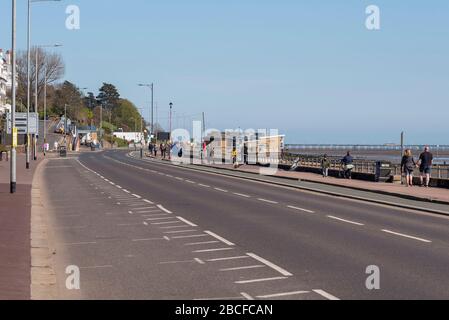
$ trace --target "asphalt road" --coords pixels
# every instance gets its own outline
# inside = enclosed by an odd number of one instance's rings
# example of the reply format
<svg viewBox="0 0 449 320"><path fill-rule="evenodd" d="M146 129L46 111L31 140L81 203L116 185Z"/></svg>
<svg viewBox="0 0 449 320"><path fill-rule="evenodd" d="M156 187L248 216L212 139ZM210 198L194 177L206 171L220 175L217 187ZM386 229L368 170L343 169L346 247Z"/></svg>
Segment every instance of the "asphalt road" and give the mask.
<svg viewBox="0 0 449 320"><path fill-rule="evenodd" d="M82 154L80 159L51 160L45 169L47 180L48 206L57 252L57 269L60 298L110 299L326 299L449 299L449 278L446 273L449 262L449 218L327 196L230 177L187 170L159 163L144 162L127 157L124 151ZM65 269L69 264L81 267L81 290L70 291L65 288ZM380 290L367 290L368 266L377 266L380 271Z"/></svg>

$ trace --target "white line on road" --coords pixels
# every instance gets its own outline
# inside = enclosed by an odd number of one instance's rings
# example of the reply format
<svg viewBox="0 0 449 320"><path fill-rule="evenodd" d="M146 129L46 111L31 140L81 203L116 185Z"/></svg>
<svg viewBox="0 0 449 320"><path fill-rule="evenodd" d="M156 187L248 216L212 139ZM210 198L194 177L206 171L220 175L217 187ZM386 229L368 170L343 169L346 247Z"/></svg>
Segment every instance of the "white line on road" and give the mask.
<svg viewBox="0 0 449 320"><path fill-rule="evenodd" d="M198 227L197 225L179 216L175 217L177 218L188 225L194 227Z"/></svg>
<svg viewBox="0 0 449 320"><path fill-rule="evenodd" d="M251 296L248 294L244 292L241 293L241 294L246 300L250 301L254 301L255 299Z"/></svg>
<svg viewBox="0 0 449 320"><path fill-rule="evenodd" d="M256 265L252 266L239 267L231 268L221 269L218 271L223 272L236 271L245 270L254 269L263 268L267 267L264 265Z"/></svg>
<svg viewBox="0 0 449 320"><path fill-rule="evenodd" d="M336 220L347 223L359 226L364 226L364 224L348 220L347 220L333 216L328 215L327 217L331 219Z"/></svg>
<svg viewBox="0 0 449 320"><path fill-rule="evenodd" d="M151 241L155 241L166 240L163 238L149 238L145 239L133 239L132 242L142 242Z"/></svg>
<svg viewBox="0 0 449 320"><path fill-rule="evenodd" d="M260 198L257 200L264 202L272 204L278 204L278 202L265 199Z"/></svg>
<svg viewBox="0 0 449 320"><path fill-rule="evenodd" d="M209 236L210 235L204 234L200 234L202 235L197 235L185 236L181 236L173 237L173 239L182 239L193 238L197 238Z"/></svg>
<svg viewBox="0 0 449 320"><path fill-rule="evenodd" d="M432 241L425 239L412 236L387 230L384 229L383 232L395 235L402 237L411 239L427 243L432 243Z"/></svg>
<svg viewBox="0 0 449 320"><path fill-rule="evenodd" d="M164 232L164 234L178 234L183 233L198 232L198 230L183 230L179 231L172 231Z"/></svg>
<svg viewBox="0 0 449 320"><path fill-rule="evenodd" d="M142 197L136 194L132 194L133 196L139 199L143 198Z"/></svg>
<svg viewBox="0 0 449 320"><path fill-rule="evenodd" d="M146 199L143 199L143 201L150 204L155 204L153 202Z"/></svg>
<svg viewBox="0 0 449 320"><path fill-rule="evenodd" d="M198 250L192 252L194 253L202 253L213 252L226 251L233 250L233 248L220 248L216 249L212 249Z"/></svg>
<svg viewBox="0 0 449 320"><path fill-rule="evenodd" d="M313 292L314 292L329 300L336 301L338 301L341 300L336 297L328 293L323 290L319 290L317 289L318 290L313 290Z"/></svg>
<svg viewBox="0 0 449 320"><path fill-rule="evenodd" d="M184 244L184 246L192 246L205 245L212 244L221 243L218 241L209 241L205 242L201 242L191 243Z"/></svg>
<svg viewBox="0 0 449 320"><path fill-rule="evenodd" d="M247 253L247 255L260 262L275 270L284 276L288 277L293 276L291 273L280 267L274 264L269 261L258 256L252 253Z"/></svg>
<svg viewBox="0 0 449 320"><path fill-rule="evenodd" d="M172 224L181 223L178 221L174 221L172 222L164 222L156 223L152 223L152 225L165 225Z"/></svg>
<svg viewBox="0 0 449 320"><path fill-rule="evenodd" d="M189 180L184 181L190 184L196 184L196 182Z"/></svg>
<svg viewBox="0 0 449 320"><path fill-rule="evenodd" d="M174 218L172 217L160 217L158 218L154 218L144 219L147 221L157 221L166 220L170 220Z"/></svg>
<svg viewBox="0 0 449 320"><path fill-rule="evenodd" d="M236 257L231 257L219 258L206 260L209 262L215 262L226 261L235 260L246 259L251 258L248 256L240 256Z"/></svg>
<svg viewBox="0 0 449 320"><path fill-rule="evenodd" d="M163 211L169 214L172 214L172 212L166 209L161 205L157 205L158 208Z"/></svg>
<svg viewBox="0 0 449 320"><path fill-rule="evenodd" d="M313 214L314 213L316 212L309 210L302 208L294 206L288 206L288 208L304 212Z"/></svg>
<svg viewBox="0 0 449 320"><path fill-rule="evenodd" d="M231 246L235 246L235 244L216 234L210 231L206 231L204 232L211 236L224 243L227 245Z"/></svg>
<svg viewBox="0 0 449 320"><path fill-rule="evenodd" d="M280 297L284 297L296 295L301 295L310 293L310 291L297 291L295 292L289 292L273 294L257 296L257 298L262 299L268 299Z"/></svg>
<svg viewBox="0 0 449 320"><path fill-rule="evenodd" d="M193 259L200 264L204 265L206 263L204 261L198 258Z"/></svg>
<svg viewBox="0 0 449 320"><path fill-rule="evenodd" d="M248 284L261 282L274 281L289 279L286 277L272 277L274 278L269 278L257 279L249 280L237 281L234 283L239 284Z"/></svg>
<svg viewBox="0 0 449 320"><path fill-rule="evenodd" d="M162 229L170 229L185 228L190 228L190 226L186 225L182 225L180 226L173 226L159 227Z"/></svg>
<svg viewBox="0 0 449 320"><path fill-rule="evenodd" d="M228 193L228 191L220 188L213 188L217 191L224 192L224 193Z"/></svg>
<svg viewBox="0 0 449 320"><path fill-rule="evenodd" d="M211 188L211 186L203 184L199 184L199 186L206 188Z"/></svg>
<svg viewBox="0 0 449 320"><path fill-rule="evenodd" d="M245 194L237 193L232 193L235 195L246 198L251 198L251 196Z"/></svg>
<svg viewBox="0 0 449 320"><path fill-rule="evenodd" d="M125 189L123 189L124 192L130 194L131 192Z"/></svg>

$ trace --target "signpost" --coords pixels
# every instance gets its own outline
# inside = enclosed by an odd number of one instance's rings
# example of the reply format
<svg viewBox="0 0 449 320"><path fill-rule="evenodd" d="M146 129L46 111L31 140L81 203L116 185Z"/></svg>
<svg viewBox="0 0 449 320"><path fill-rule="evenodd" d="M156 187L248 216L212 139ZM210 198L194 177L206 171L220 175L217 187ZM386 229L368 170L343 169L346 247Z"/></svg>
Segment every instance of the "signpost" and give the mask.
<svg viewBox="0 0 449 320"><path fill-rule="evenodd" d="M22 135L30 134L31 135L39 135L39 117L37 113L30 113L29 126L29 132L27 132L27 113L15 113L15 126L17 130L17 134ZM7 113L7 133L12 135L12 122L11 113Z"/></svg>

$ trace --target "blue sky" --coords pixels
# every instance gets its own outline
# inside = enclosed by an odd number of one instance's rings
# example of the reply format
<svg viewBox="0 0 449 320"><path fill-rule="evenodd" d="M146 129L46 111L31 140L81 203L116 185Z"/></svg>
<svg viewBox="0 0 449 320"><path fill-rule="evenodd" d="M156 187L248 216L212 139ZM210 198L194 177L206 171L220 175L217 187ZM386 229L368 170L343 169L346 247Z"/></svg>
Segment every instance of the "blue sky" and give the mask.
<svg viewBox="0 0 449 320"><path fill-rule="evenodd" d="M409 143L449 144L449 1L333 0L306 1L298 0L131 0L127 1L87 0L71 0L58 3L33 3L33 42L38 44L59 42L65 45L61 50L67 65L66 79L94 91L105 81L116 84L123 97L129 98L148 114L149 93L135 84L142 82L155 82L160 122L166 126L169 101L173 101L179 119L174 123L180 126L190 119L198 119L201 112L206 112L207 126L220 129L233 128L275 128L286 134L289 143L382 143L398 141L401 130L406 130ZM0 5L0 47L7 48L10 44L10 0L1 0ZM81 12L81 30L71 32L65 28L65 7L71 4L79 5ZM381 9L381 31L368 31L365 27L365 8L373 3ZM18 40L20 49L26 47L26 0L19 0Z"/></svg>

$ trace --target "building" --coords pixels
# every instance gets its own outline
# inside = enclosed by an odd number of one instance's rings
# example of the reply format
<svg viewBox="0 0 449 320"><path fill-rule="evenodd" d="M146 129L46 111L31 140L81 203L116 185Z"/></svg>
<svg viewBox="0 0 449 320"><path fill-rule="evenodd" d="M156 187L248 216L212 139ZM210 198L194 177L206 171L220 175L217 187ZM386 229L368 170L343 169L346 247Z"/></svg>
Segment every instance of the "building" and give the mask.
<svg viewBox="0 0 449 320"><path fill-rule="evenodd" d="M11 89L12 85L12 79L11 56L9 50L5 54L1 48L0 51L0 114L6 113L12 109L8 101L8 94Z"/></svg>

